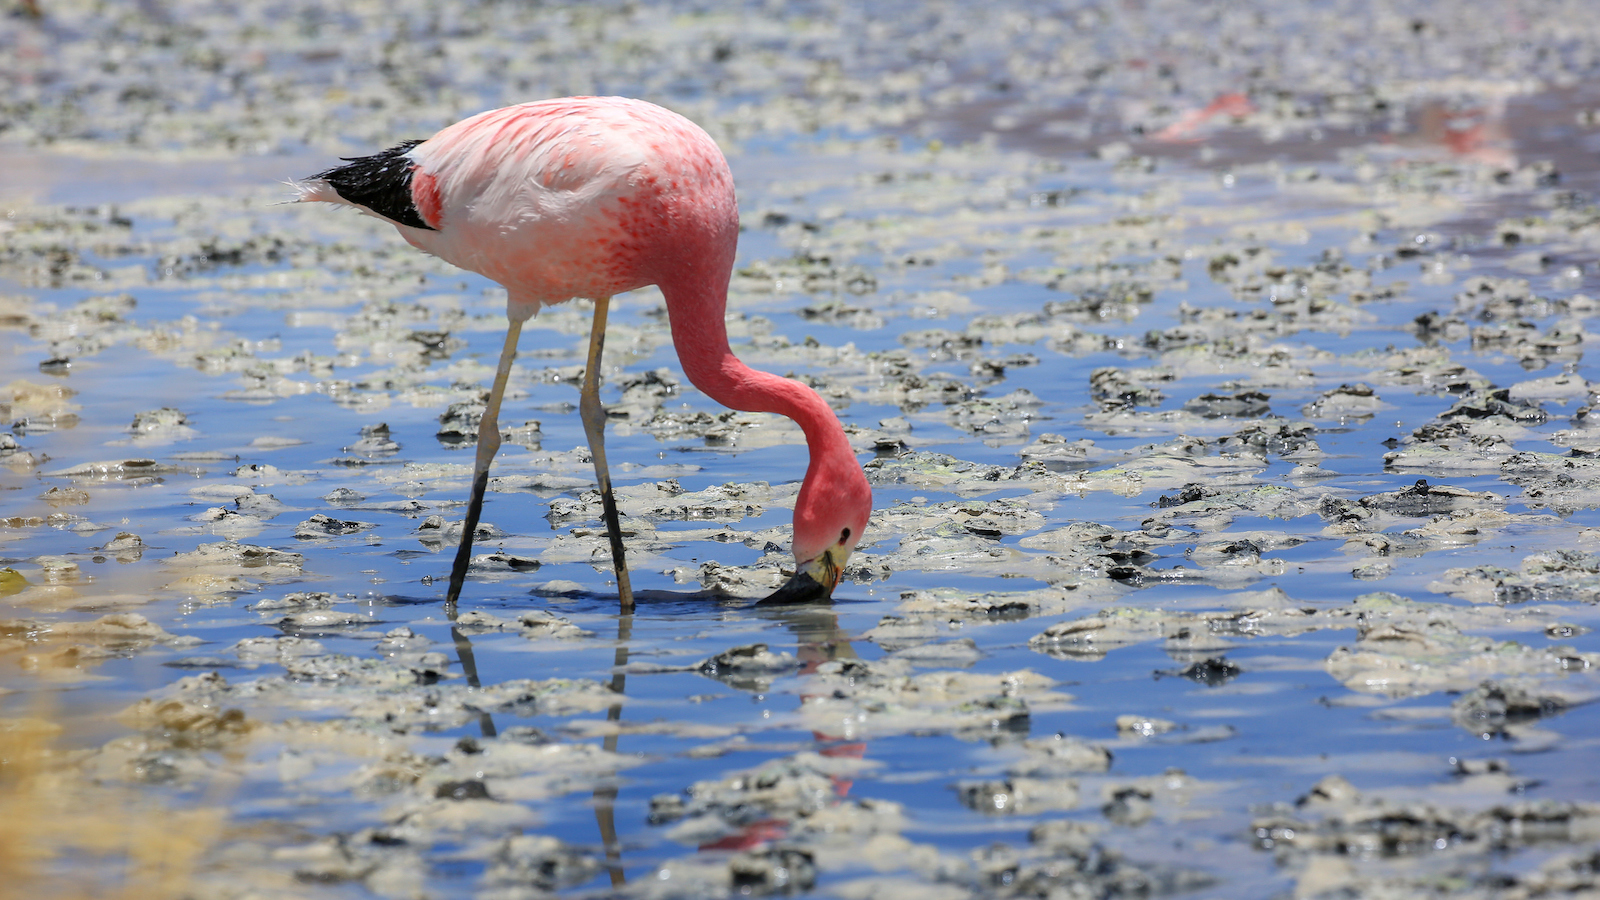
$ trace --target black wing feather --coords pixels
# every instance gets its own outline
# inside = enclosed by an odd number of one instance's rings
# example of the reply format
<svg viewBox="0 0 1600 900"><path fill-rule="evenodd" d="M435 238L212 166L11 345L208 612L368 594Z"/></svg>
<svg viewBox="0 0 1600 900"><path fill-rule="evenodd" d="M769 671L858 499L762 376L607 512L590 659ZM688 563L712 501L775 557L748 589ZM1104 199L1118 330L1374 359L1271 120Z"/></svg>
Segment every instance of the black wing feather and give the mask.
<svg viewBox="0 0 1600 900"><path fill-rule="evenodd" d="M347 165L331 168L313 177L326 181L342 198L398 223L425 230L435 230L420 215L413 201L411 189L414 163L404 156L421 140L410 140L371 156L344 159Z"/></svg>

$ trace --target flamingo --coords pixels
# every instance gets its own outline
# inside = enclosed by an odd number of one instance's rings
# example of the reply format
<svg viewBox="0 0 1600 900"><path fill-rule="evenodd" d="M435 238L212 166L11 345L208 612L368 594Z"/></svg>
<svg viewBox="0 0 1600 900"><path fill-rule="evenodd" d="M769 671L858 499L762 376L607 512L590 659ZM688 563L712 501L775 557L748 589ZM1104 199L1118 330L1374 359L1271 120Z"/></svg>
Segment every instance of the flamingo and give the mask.
<svg viewBox="0 0 1600 900"><path fill-rule="evenodd" d="M405 241L425 252L494 280L506 288L508 328L478 438L470 499L447 593L447 609L454 611L465 577L492 460L501 442L497 418L523 323L543 306L577 298L592 299L594 311L579 409L600 490L621 605L630 611L634 598L603 444L605 413L599 398L599 374L610 297L654 283L665 297L675 349L688 380L712 399L735 410L786 414L804 430L810 461L796 503L793 522L794 574L765 602L791 602L830 598L845 563L862 536L871 512L871 489L834 412L810 386L745 366L729 348L724 316L739 227L732 175L720 149L702 129L676 113L640 100L616 97L577 97L531 102L483 112L447 127L425 141L409 141L292 183L297 202L322 201L354 207L393 224Z"/></svg>

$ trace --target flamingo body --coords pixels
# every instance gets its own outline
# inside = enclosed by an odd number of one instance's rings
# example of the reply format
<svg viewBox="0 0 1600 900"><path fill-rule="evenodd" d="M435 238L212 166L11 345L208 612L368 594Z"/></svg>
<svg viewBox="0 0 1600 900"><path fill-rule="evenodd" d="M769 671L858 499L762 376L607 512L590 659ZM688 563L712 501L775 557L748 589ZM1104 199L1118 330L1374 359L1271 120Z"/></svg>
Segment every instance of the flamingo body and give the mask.
<svg viewBox="0 0 1600 900"><path fill-rule="evenodd" d="M597 331L590 348L593 363L603 336L602 302L614 294L656 283L666 299L675 347L689 380L718 402L735 409L781 413L798 422L806 436L811 459L796 506L793 544L798 570L830 594L845 560L860 539L871 511L871 491L834 413L816 392L797 382L748 368L728 347L724 315L738 232L738 215L731 172L715 141L691 121L654 105L633 99L581 97L533 102L484 112L446 128L428 140L403 144L295 184L301 200L349 204L391 222L408 242L430 254L499 282L508 289L507 313L513 324L506 352L514 355L516 326L543 306L581 296L597 300ZM620 540L612 524L614 553L622 576ZM609 476L601 474L603 493L609 493Z"/></svg>
<svg viewBox="0 0 1600 900"><path fill-rule="evenodd" d="M713 277L716 270L730 267L739 224L732 179L720 150L705 132L684 118L652 104L624 98L562 98L491 110L453 124L426 141L410 142L367 160L399 158L405 171L380 170L375 174L408 182L410 206L379 208L348 195L332 170L300 184L301 200L325 200L357 206L393 223L406 240L423 251L503 284L511 295L507 313L524 318L543 306L577 297L604 297L665 281Z"/></svg>

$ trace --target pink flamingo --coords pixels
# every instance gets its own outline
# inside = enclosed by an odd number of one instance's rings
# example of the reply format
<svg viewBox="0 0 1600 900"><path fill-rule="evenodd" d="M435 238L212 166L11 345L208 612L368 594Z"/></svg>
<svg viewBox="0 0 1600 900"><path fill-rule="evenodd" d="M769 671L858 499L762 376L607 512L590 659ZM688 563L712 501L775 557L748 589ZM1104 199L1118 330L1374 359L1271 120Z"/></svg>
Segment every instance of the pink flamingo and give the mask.
<svg viewBox="0 0 1600 900"><path fill-rule="evenodd" d="M1200 130L1205 123L1217 117L1225 116L1238 120L1254 113L1257 109L1245 94L1235 92L1220 95L1204 108L1187 110L1175 121L1153 136L1155 140L1166 143L1192 143L1201 140Z"/></svg>
<svg viewBox="0 0 1600 900"><path fill-rule="evenodd" d="M498 414L522 325L543 306L582 296L595 302L580 411L597 475L622 606L631 610L633 597L603 443L605 413L599 399L599 372L610 296L655 283L666 299L674 345L688 380L716 401L737 410L783 413L802 426L811 458L795 508L792 546L796 572L768 601L786 602L830 597L844 564L860 539L871 512L871 490L835 414L809 386L745 366L729 349L724 314L739 227L732 176L720 149L700 127L663 108L634 99L581 97L534 102L484 112L447 127L426 141L410 141L295 183L299 201L325 201L352 206L389 222L416 248L501 283L508 291L508 331L478 438L472 492L446 600L453 612L465 577L491 462L500 444Z"/></svg>

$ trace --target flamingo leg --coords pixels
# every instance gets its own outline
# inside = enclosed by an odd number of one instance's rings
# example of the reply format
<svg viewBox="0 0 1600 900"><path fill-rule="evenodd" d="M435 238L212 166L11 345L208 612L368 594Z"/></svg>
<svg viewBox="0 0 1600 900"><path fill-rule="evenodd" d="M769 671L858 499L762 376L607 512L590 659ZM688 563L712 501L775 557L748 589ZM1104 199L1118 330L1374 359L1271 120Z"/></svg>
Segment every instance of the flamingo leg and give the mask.
<svg viewBox="0 0 1600 900"><path fill-rule="evenodd" d="M579 410L589 444L602 499L604 517L609 536L620 601L624 614L631 612L634 602L621 534L619 517L604 449L604 430L606 414L599 397L599 377L610 297L595 299L592 327Z"/></svg>
<svg viewBox="0 0 1600 900"><path fill-rule="evenodd" d="M509 323L507 334L485 412L479 425L475 464L470 498L460 541L452 568L446 603L447 613L453 618L457 602L469 566L474 535L480 520L490 465L501 444L498 415L516 352L522 324L522 320L512 319Z"/></svg>

